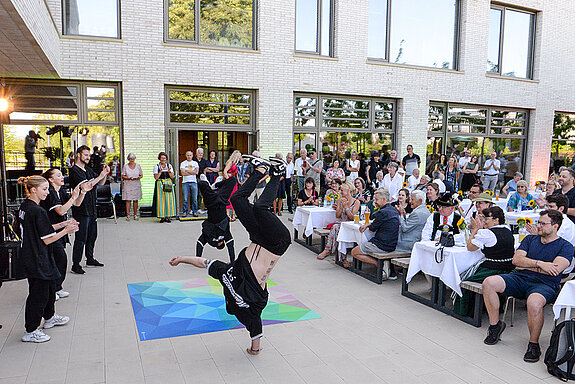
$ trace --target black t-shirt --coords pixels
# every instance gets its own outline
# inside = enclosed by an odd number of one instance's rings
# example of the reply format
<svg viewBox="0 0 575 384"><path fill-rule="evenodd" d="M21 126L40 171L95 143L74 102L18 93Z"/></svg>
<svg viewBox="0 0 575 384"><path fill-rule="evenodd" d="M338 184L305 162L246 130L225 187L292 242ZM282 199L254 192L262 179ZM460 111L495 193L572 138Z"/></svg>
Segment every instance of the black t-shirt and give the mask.
<svg viewBox="0 0 575 384"><path fill-rule="evenodd" d="M381 162L377 162L372 159L368 164L370 166L369 173L369 177L371 181L377 180L376 179L376 175L378 171L382 170L382 164Z"/></svg>
<svg viewBox="0 0 575 384"><path fill-rule="evenodd" d="M73 206L72 211L74 217L79 216L92 216L96 215L96 210L97 186L94 186L94 188L86 193L81 205L77 207ZM70 186L73 189L81 182L85 180L90 180L95 178L98 176L90 167L86 166L84 171L75 164L70 170L69 180Z"/></svg>
<svg viewBox="0 0 575 384"><path fill-rule="evenodd" d="M199 167L199 171L198 175L203 174L205 169L207 165L206 163L206 159L202 157L202 159L200 160L197 159L197 157L193 157L193 161L195 161L198 163Z"/></svg>
<svg viewBox="0 0 575 384"><path fill-rule="evenodd" d="M40 205L47 211L49 219L51 224L57 224L66 221L67 218L65 214L62 216L56 212L55 208L60 207L67 203L71 197L65 189L66 188L62 187L57 192L51 184L49 188L49 193L46 199L41 201ZM63 238L65 242L68 242L68 234Z"/></svg>
<svg viewBox="0 0 575 384"><path fill-rule="evenodd" d="M311 196L308 196L305 192L305 190L301 190L298 194L298 199L300 199L304 202L308 200ZM317 193L315 189L312 189L312 196L314 196L314 199L312 200L313 201L304 205L313 205L313 203L317 198Z"/></svg>
<svg viewBox="0 0 575 384"><path fill-rule="evenodd" d="M569 202L569 208L575 208L575 187L573 187L568 192L563 194L568 198ZM575 223L575 216L573 215L567 215L570 220ZM563 193L561 188L553 192L553 194Z"/></svg>
<svg viewBox="0 0 575 384"><path fill-rule="evenodd" d="M18 214L18 220L20 227L22 240L21 249L21 257L27 277L45 280L51 280L58 279L60 275L54 261L53 257L49 254L47 246L43 240L56 234L49 220L47 212L39 205L29 199L25 199L20 206Z"/></svg>

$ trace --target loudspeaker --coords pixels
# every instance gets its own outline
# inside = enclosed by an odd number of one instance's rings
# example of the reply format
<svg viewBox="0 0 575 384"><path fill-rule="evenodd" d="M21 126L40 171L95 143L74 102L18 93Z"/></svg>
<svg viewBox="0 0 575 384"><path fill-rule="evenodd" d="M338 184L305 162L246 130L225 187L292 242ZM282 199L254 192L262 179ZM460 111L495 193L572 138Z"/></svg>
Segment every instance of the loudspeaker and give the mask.
<svg viewBox="0 0 575 384"><path fill-rule="evenodd" d="M23 264L20 258L20 242L8 241L0 244L0 280L5 281L14 280L18 280L26 278Z"/></svg>

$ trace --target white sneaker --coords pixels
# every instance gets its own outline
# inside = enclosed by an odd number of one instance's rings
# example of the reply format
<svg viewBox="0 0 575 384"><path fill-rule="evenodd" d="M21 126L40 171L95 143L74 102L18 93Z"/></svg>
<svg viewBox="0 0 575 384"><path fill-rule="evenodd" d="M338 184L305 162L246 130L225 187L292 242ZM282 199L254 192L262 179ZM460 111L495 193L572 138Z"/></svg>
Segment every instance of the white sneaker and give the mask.
<svg viewBox="0 0 575 384"><path fill-rule="evenodd" d="M56 293L59 297L60 298L65 298L69 296L70 295L69 292L62 290L57 291Z"/></svg>
<svg viewBox="0 0 575 384"><path fill-rule="evenodd" d="M60 297L59 296L57 292L55 295L55 301L58 301Z"/></svg>
<svg viewBox="0 0 575 384"><path fill-rule="evenodd" d="M53 314L55 315L51 318L47 320L45 320L43 327L44 329L48 329L53 327L56 326L61 326L66 324L69 322L70 318L66 316L60 316L56 314Z"/></svg>
<svg viewBox="0 0 575 384"><path fill-rule="evenodd" d="M29 333L25 333L25 335L21 338L22 342L29 342L40 343L49 341L51 338L50 336L45 334L42 330L38 329L34 331Z"/></svg>

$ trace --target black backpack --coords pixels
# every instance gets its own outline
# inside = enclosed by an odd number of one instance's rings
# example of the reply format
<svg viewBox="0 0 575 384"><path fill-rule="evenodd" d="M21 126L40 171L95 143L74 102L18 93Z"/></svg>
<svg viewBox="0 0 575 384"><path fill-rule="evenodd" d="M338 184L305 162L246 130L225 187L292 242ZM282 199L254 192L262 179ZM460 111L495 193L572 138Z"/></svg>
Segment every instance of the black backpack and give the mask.
<svg viewBox="0 0 575 384"><path fill-rule="evenodd" d="M575 363L575 320L568 320L560 323L556 326L552 333L549 346L546 352L544 361L550 374L564 381L575 380L575 376L573 370Z"/></svg>

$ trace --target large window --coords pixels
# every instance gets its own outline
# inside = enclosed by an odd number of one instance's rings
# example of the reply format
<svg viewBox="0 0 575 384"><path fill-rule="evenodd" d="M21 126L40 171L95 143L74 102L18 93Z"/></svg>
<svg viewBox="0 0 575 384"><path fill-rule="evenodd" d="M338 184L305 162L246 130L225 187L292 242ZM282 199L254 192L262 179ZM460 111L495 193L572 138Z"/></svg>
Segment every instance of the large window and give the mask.
<svg viewBox="0 0 575 384"><path fill-rule="evenodd" d="M533 50L535 30L535 14L527 12L496 5L492 5L490 12L490 18L488 50L487 67L488 72L511 77L528 78L532 78L533 62Z"/></svg>
<svg viewBox="0 0 575 384"><path fill-rule="evenodd" d="M96 1L90 0L63 0L63 34L68 35L77 35L116 38L120 38L120 21L119 0L100 0Z"/></svg>
<svg viewBox="0 0 575 384"><path fill-rule="evenodd" d="M369 155L370 150L380 150L383 145L392 145L394 137L396 104L394 100L363 97L355 97L336 95L325 95L295 94L294 99L294 151L298 153L301 148L317 148L322 157L330 163L335 156L344 157L349 156L349 152L354 150Z"/></svg>
<svg viewBox="0 0 575 384"><path fill-rule="evenodd" d="M556 113L554 121L551 156L550 172L554 171L558 173L560 166L571 166L575 161L575 114L571 113Z"/></svg>
<svg viewBox="0 0 575 384"><path fill-rule="evenodd" d="M326 56L333 56L333 33L334 27L333 23L334 15L334 0L296 0L296 51L308 52Z"/></svg>
<svg viewBox="0 0 575 384"><path fill-rule="evenodd" d="M457 70L457 62L459 26L459 0L369 0L368 58L387 60L391 63L406 64Z"/></svg>
<svg viewBox="0 0 575 384"><path fill-rule="evenodd" d="M483 164L494 150L502 162L501 181L507 180L515 172L522 169L524 153L523 155L528 123L528 111L516 109L442 103L434 103L429 106L428 126L427 165L426 170L429 174L440 159L441 154L459 156L463 150L468 149L479 158L480 170L482 170Z"/></svg>
<svg viewBox="0 0 575 384"><path fill-rule="evenodd" d="M165 0L167 9L166 34L167 40L188 41L200 44L255 49L255 0Z"/></svg>
<svg viewBox="0 0 575 384"><path fill-rule="evenodd" d="M254 126L253 109L253 94L249 91L237 91L202 89L174 89L167 89L167 94L169 105L169 123L173 126L177 125L203 127L210 129L227 129L231 128L248 130L252 130Z"/></svg>

